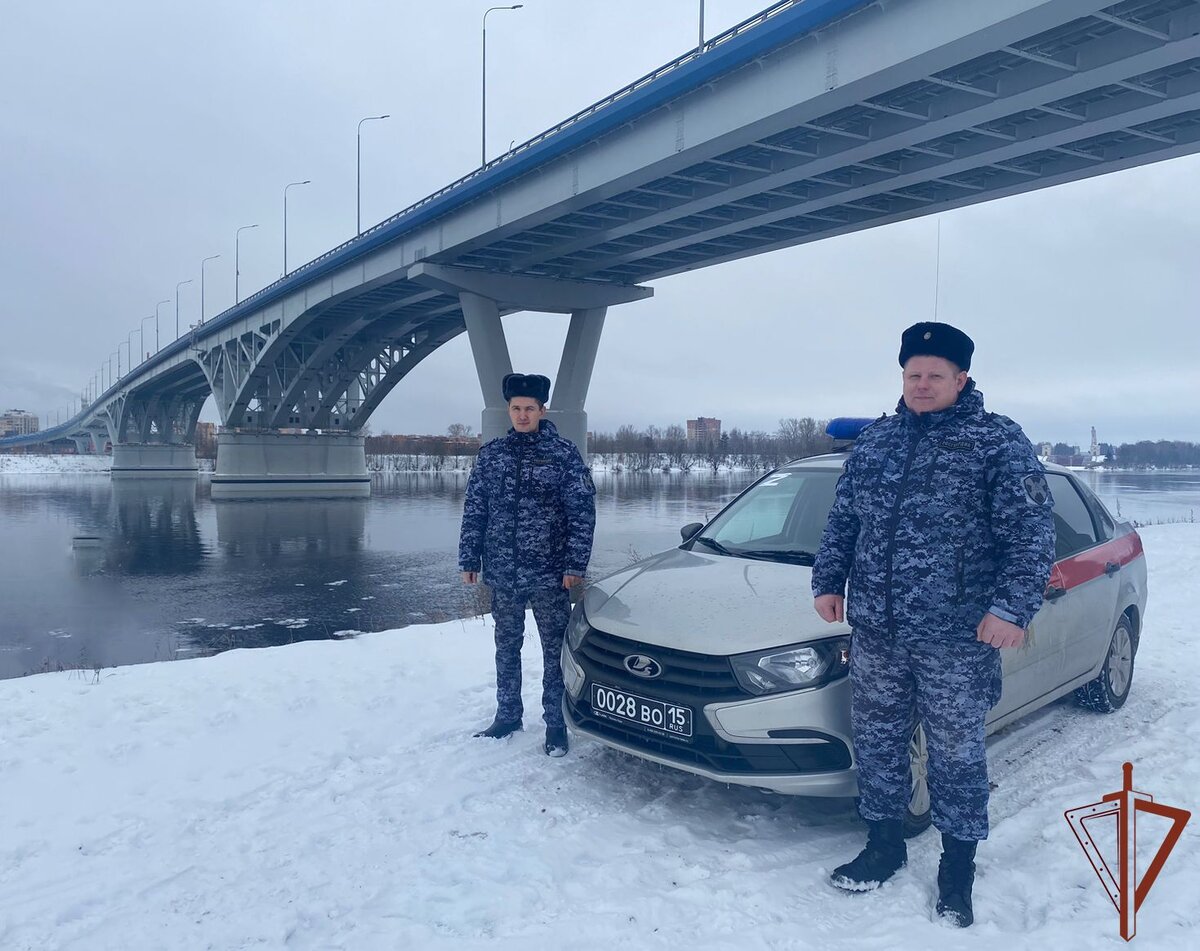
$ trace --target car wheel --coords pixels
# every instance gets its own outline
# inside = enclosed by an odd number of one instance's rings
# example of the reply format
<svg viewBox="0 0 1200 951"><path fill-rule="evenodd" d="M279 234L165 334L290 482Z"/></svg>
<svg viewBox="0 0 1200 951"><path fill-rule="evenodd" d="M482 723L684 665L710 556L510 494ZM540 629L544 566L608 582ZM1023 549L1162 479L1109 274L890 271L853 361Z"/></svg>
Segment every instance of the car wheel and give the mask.
<svg viewBox="0 0 1200 951"><path fill-rule="evenodd" d="M904 838L916 837L931 825L931 809L928 782L928 754L925 735L922 726L918 724L911 737L909 747L911 778L910 799L904 820Z"/></svg>
<svg viewBox="0 0 1200 951"><path fill-rule="evenodd" d="M1131 686L1136 648L1136 641L1129 619L1122 615L1113 634L1104 664L1098 676L1075 691L1076 700L1082 706L1103 713L1113 712L1123 706L1128 696Z"/></svg>

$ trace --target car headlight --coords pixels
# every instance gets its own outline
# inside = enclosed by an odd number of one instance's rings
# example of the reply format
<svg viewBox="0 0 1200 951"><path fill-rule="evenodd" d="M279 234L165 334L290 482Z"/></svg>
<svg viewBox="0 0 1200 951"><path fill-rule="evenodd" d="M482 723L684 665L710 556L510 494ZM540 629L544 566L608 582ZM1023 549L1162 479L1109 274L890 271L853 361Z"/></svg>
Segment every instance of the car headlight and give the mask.
<svg viewBox="0 0 1200 951"><path fill-rule="evenodd" d="M846 638L834 638L795 645L782 649L731 656L730 660L740 685L750 693L759 695L819 686L844 676L849 670L850 641Z"/></svg>
<svg viewBox="0 0 1200 951"><path fill-rule="evenodd" d="M566 634L567 643L571 651L577 651L581 645L590 628L586 618L582 600L575 607L569 619Z"/></svg>

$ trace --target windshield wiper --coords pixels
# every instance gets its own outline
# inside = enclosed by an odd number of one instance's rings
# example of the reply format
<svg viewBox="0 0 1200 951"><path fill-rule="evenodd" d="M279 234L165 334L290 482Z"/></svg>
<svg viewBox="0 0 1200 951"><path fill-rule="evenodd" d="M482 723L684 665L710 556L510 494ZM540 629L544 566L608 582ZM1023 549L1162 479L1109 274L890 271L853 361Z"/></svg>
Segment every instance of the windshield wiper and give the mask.
<svg viewBox="0 0 1200 951"><path fill-rule="evenodd" d="M802 550L775 550L771 549L751 550L743 550L739 549L734 554L744 557L756 559L773 561L810 566L815 563L815 554L811 552Z"/></svg>
<svg viewBox="0 0 1200 951"><path fill-rule="evenodd" d="M718 553L724 555L733 555L735 554L713 538L705 536L698 536L693 540L703 543Z"/></svg>

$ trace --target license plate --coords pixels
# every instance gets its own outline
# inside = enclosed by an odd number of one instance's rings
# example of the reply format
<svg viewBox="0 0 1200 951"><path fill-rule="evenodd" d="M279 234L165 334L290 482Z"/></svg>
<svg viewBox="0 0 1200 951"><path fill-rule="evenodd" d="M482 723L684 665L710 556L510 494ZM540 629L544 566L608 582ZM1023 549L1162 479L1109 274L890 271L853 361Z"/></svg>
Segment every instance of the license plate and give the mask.
<svg viewBox="0 0 1200 951"><path fill-rule="evenodd" d="M594 682L591 686L591 704L594 715L636 725L641 728L675 737L691 739L693 733L691 708L644 697Z"/></svg>

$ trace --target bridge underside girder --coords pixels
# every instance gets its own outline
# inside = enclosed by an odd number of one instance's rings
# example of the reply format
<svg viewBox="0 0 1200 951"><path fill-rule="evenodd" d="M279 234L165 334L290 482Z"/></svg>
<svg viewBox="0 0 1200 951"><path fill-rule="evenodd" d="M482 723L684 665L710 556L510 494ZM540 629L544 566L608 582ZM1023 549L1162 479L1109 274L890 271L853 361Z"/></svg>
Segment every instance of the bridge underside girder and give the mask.
<svg viewBox="0 0 1200 951"><path fill-rule="evenodd" d="M700 158L690 151L649 181L593 190L590 202L453 250L456 264L540 276L636 283L749 255L1200 151L1200 6L1193 0L1129 0L1111 5L1075 3L1084 15L1066 24L1026 35L1019 17L843 89L836 85L836 49L827 49L831 73L827 100L849 102L824 113L798 106L761 124L763 134ZM880 23L906 12L901 5L889 6ZM957 50L964 59L944 63Z"/></svg>

